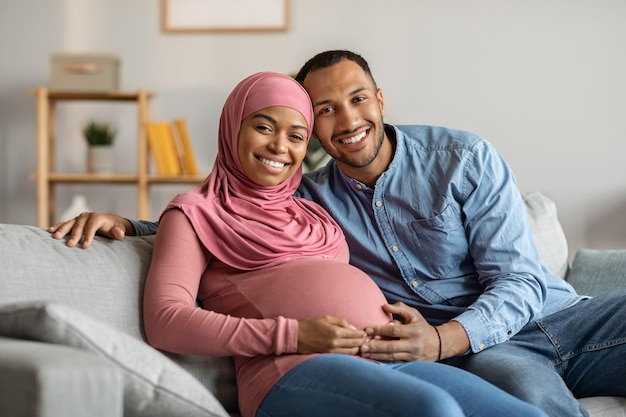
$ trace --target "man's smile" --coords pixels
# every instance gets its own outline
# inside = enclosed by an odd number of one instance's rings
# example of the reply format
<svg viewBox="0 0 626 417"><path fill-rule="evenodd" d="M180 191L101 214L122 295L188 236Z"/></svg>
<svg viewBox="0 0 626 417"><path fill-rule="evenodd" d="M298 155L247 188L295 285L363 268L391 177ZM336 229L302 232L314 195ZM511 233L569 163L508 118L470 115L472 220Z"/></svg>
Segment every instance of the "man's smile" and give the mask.
<svg viewBox="0 0 626 417"><path fill-rule="evenodd" d="M359 142L365 138L367 134L367 130L355 136L347 138L340 139L337 141L343 144L353 144Z"/></svg>

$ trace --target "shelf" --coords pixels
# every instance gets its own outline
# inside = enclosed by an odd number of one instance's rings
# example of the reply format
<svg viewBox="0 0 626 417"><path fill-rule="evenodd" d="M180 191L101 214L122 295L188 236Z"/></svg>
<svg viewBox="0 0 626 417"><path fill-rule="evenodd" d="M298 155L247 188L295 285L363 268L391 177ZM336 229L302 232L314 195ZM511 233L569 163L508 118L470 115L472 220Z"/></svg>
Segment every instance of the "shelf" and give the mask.
<svg viewBox="0 0 626 417"><path fill-rule="evenodd" d="M48 173L48 181L56 183L136 183L139 179L138 174L96 174L82 173ZM202 182L207 177L202 175L190 175L168 176L150 174L146 178L147 182L153 184L197 184ZM36 174L29 175L33 180L37 178Z"/></svg>
<svg viewBox="0 0 626 417"><path fill-rule="evenodd" d="M146 94L147 98L152 98L152 93L146 92L142 90L129 92L115 91L117 92L75 92L63 91L47 90L47 96L49 101L120 101L137 102L142 94ZM42 89L40 89L35 92L36 93Z"/></svg>
<svg viewBox="0 0 626 417"><path fill-rule="evenodd" d="M99 174L77 173L49 173L48 178L49 182L62 183L136 183L139 177L135 174Z"/></svg>
<svg viewBox="0 0 626 417"><path fill-rule="evenodd" d="M91 92L51 91L45 88L38 88L32 92L37 98L37 171L33 178L37 181L38 225L44 227L54 224L55 202L55 184L129 184L137 186L137 219L150 219L150 190L152 185L177 184L199 184L207 177L202 175L190 175L170 176L154 175L149 172L147 128L150 117L149 101L154 94L144 90L133 91ZM57 103L63 101L91 101L121 103L127 102L135 104L137 108L137 173L122 173L104 174L56 172L54 164L55 160L55 108Z"/></svg>
<svg viewBox="0 0 626 417"><path fill-rule="evenodd" d="M185 184L200 183L207 177L200 175L186 175L172 176L154 175L150 175L147 179L149 183L158 184Z"/></svg>
<svg viewBox="0 0 626 417"><path fill-rule="evenodd" d="M34 177L37 183L38 224L41 228L55 223L55 184L129 184L137 186L137 219L149 219L150 213L150 190L147 134L146 130L150 112L149 103L152 93L142 90L127 92L120 91L110 92L86 92L50 91L45 88L37 88L33 93L37 99L37 172ZM57 103L64 101L68 102L83 101L92 101L116 103L131 103L137 106L137 174L114 174L69 173L55 172L55 153L56 149L55 138L55 112Z"/></svg>

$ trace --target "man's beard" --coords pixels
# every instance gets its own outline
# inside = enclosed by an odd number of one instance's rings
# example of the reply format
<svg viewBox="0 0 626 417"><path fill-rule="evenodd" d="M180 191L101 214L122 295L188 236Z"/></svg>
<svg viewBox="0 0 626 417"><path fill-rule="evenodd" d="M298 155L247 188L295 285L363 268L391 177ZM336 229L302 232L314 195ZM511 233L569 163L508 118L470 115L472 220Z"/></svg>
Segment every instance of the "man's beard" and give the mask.
<svg viewBox="0 0 626 417"><path fill-rule="evenodd" d="M383 126L382 119L380 124L381 128L379 129L380 133L371 154L367 155L365 159L361 160L356 160L352 158L347 157L344 155L335 156L331 155L335 160L347 166L354 168L362 168L367 166L373 162L376 158L379 153L383 143L385 134Z"/></svg>

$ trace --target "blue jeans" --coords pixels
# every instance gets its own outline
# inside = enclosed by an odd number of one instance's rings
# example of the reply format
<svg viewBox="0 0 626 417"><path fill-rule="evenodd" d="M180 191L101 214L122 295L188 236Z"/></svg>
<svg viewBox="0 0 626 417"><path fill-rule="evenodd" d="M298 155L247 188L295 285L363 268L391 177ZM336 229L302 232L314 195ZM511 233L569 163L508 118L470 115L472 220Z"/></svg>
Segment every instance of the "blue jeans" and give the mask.
<svg viewBox="0 0 626 417"><path fill-rule="evenodd" d="M604 395L626 396L626 291L618 291L581 301L566 309L528 324L516 335L508 341L478 353L446 361L480 376L515 396L539 407L553 417L576 417L589 415L575 398Z"/></svg>
<svg viewBox="0 0 626 417"><path fill-rule="evenodd" d="M328 354L315 357L300 364L289 372L271 389L256 413L256 417L379 417L383 416L456 417L468 416L481 417L548 417L542 411L519 400L479 378L457 368L433 362L413 362L397 364L384 364L346 355Z"/></svg>

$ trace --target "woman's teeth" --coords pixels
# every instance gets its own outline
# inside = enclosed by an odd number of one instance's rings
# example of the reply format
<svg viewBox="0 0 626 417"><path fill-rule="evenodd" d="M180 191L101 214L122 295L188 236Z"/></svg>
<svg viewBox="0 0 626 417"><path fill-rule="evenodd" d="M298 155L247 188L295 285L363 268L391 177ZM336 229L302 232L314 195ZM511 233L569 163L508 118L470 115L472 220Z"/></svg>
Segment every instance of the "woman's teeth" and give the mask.
<svg viewBox="0 0 626 417"><path fill-rule="evenodd" d="M272 167L279 168L283 168L285 165L285 163L283 163L266 159L264 158L259 158L259 160L263 163Z"/></svg>

